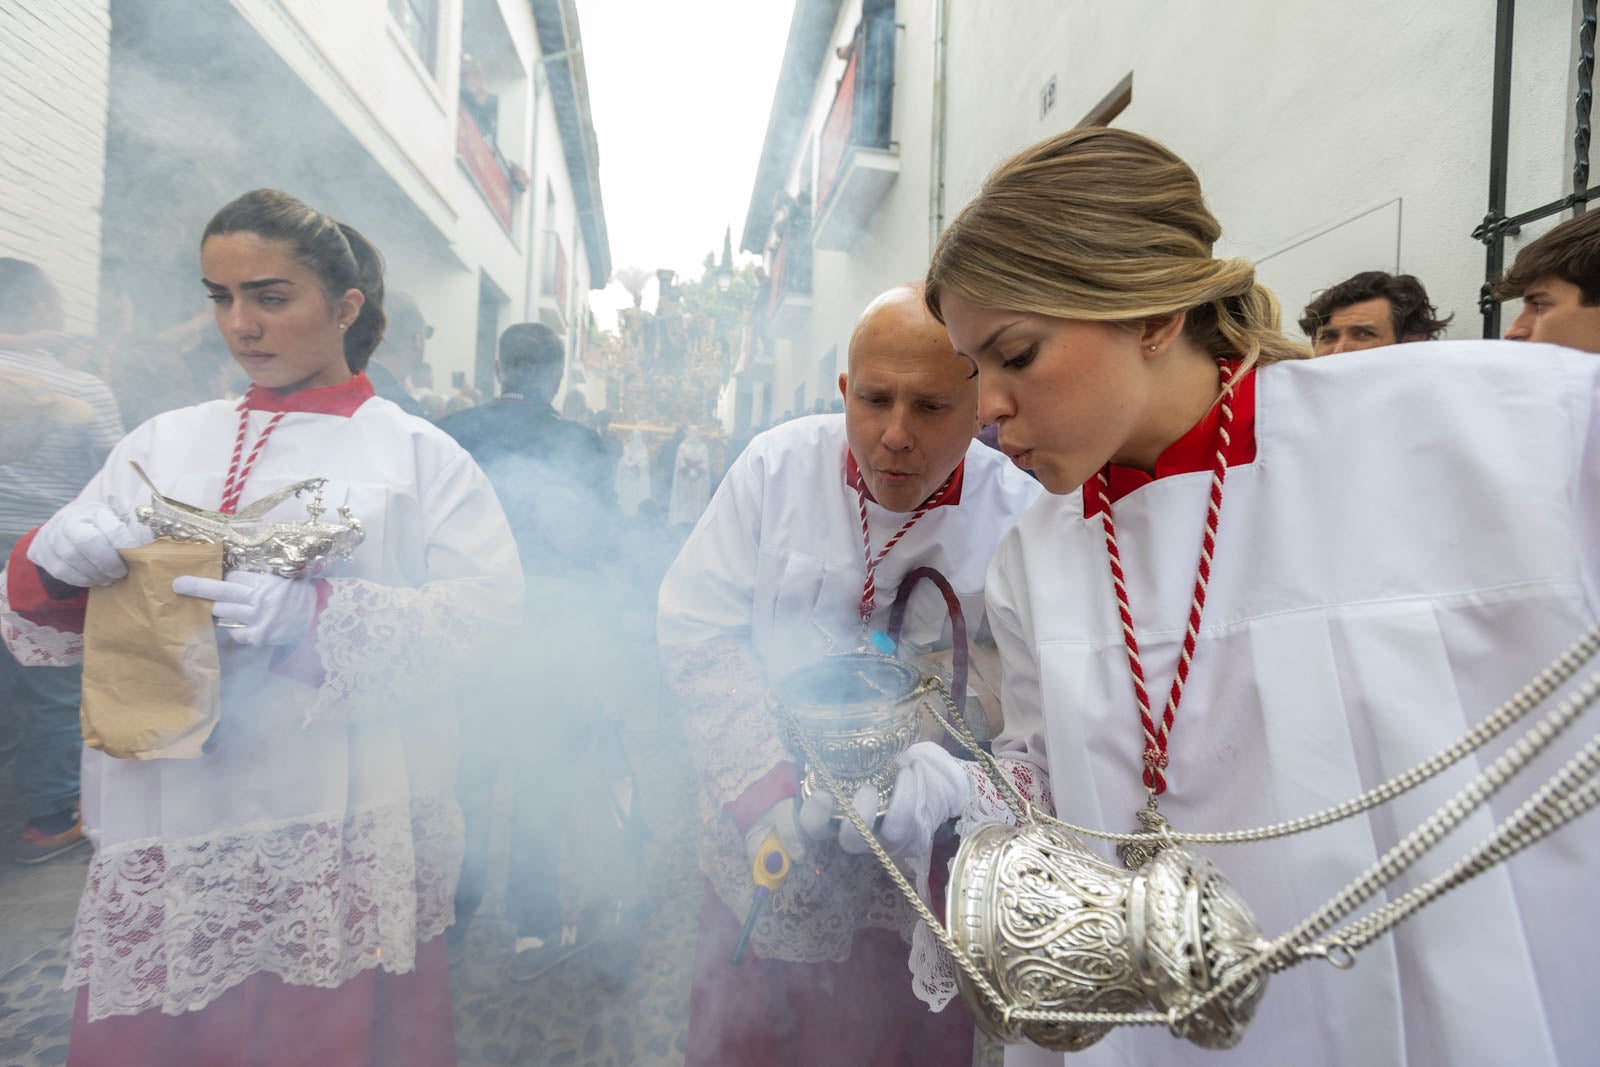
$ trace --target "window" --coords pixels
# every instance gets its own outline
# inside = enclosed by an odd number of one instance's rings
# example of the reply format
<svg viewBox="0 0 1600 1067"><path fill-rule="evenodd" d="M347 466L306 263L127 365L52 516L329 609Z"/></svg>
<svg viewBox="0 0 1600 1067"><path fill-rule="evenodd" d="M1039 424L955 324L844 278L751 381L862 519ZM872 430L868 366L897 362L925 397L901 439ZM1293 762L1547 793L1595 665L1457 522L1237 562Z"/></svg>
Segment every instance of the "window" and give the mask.
<svg viewBox="0 0 1600 1067"><path fill-rule="evenodd" d="M438 17L439 0L388 0L389 11L416 54L430 73L435 72L437 52Z"/></svg>

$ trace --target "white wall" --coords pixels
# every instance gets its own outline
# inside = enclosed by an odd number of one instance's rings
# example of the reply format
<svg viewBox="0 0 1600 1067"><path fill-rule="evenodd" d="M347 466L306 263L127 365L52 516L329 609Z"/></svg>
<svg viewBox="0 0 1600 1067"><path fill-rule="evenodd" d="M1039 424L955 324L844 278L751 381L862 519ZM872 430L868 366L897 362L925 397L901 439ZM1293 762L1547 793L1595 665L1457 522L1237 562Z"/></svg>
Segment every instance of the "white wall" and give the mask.
<svg viewBox="0 0 1600 1067"><path fill-rule="evenodd" d="M1495 8L1493 0L1348 0L1339 4L1253 0L1178 9L1160 0L1128 0L1114 5L1038 0L1009 0L1002 8L975 0L951 0L948 112L947 219L976 191L986 172L1009 152L1074 125L1131 70L1133 103L1114 123L1164 140L1195 168L1225 234L1218 254L1269 258L1260 269L1292 320L1315 289L1341 280L1358 268L1397 269L1420 276L1440 310L1457 313L1451 336L1479 336L1476 298L1483 279L1484 247L1469 236L1486 210ZM1577 4L1562 1L1518 6L1516 28L1509 213L1564 194L1570 168L1571 68ZM1040 118L1039 92L1052 76L1058 81L1055 109ZM1313 239L1323 243L1290 256L1288 246ZM1318 254L1326 254L1327 270L1314 269Z"/></svg>
<svg viewBox="0 0 1600 1067"><path fill-rule="evenodd" d="M1456 315L1449 336L1481 336L1478 293L1485 276L1485 247L1470 236L1487 211L1495 0L1350 0L1337 4L1292 0L1231 0L1230 4L1176 5L1167 0L948 0L944 222L948 223L995 165L1015 150L1076 125L1131 72L1133 101L1114 123L1164 140L1195 168L1224 233L1216 254L1248 257L1281 300L1286 331L1299 336L1295 319L1316 291L1367 268L1412 273L1421 278L1442 313ZM850 329L861 307L883 288L923 276L929 253L929 166L932 126L933 0L899 0L893 126L901 173L852 250L815 252L810 324L775 344L774 414L792 406L795 386L806 382L806 407L816 399L817 362L836 344L843 362ZM1578 0L1520 5L1515 24L1507 215L1546 203L1570 191ZM844 66L833 50L847 42L860 16L861 0L845 0L818 77L786 190L796 192ZM1564 215L1533 223L1505 243L1508 266L1519 247L1561 221ZM1042 90L1054 79L1054 106L1042 109ZM1590 185L1600 181L1599 151Z"/></svg>
<svg viewBox="0 0 1600 1067"><path fill-rule="evenodd" d="M70 329L90 332L97 324L109 61L109 6L107 0L54 0L46 14L37 0L0 0L0 145L0 255L32 260L43 268L61 292Z"/></svg>
<svg viewBox="0 0 1600 1067"><path fill-rule="evenodd" d="M531 7L520 0L441 0L437 51L432 70L417 56L389 13L386 0L232 0L241 13L341 121L447 241L452 260L391 262L390 287L412 293L435 332L427 351L437 389L447 392L453 371L474 378L480 272L510 299L498 327L536 315L526 303L530 289L537 294L540 247L528 228L543 228L543 173L553 173L558 197L571 213L571 195L547 87L539 90L536 148L534 138L536 36ZM535 173L528 192L515 196L512 229L503 227L456 156L456 138L465 17L479 20L474 28L490 36L494 47L491 86L499 95L499 146L507 159Z"/></svg>

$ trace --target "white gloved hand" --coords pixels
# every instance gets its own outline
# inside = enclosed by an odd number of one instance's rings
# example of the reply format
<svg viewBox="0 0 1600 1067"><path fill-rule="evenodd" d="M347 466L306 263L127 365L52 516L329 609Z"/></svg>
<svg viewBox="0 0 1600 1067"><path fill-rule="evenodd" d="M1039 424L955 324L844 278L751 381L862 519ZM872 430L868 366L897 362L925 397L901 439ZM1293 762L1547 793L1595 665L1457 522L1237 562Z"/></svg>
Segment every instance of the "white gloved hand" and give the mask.
<svg viewBox="0 0 1600 1067"><path fill-rule="evenodd" d="M762 845L770 833L776 832L781 846L793 864L801 863L807 854L805 839L800 832L797 821L798 799L791 796L779 801L755 820L745 834L747 858L753 867Z"/></svg>
<svg viewBox="0 0 1600 1067"><path fill-rule="evenodd" d="M317 592L314 581L237 570L227 572L221 581L194 576L180 576L173 581L172 590L178 594L213 601L212 615L217 621L231 624L222 630L237 644L264 646L292 646L298 644L311 628L316 614Z"/></svg>
<svg viewBox="0 0 1600 1067"><path fill-rule="evenodd" d="M971 786L964 762L951 755L935 742L925 741L911 746L898 757L900 768L886 813L875 834L890 856L927 851L938 828L947 820L959 816L969 801ZM870 826L878 804L877 792L872 786L863 786L857 792L853 805ZM851 822L845 821L839 830L840 847L850 853L866 853L869 847Z"/></svg>
<svg viewBox="0 0 1600 1067"><path fill-rule="evenodd" d="M28 549L27 558L57 580L66 584L83 588L108 585L127 575L127 567L117 550L136 547L144 543L117 512L105 503L73 503L61 509L42 526Z"/></svg>
<svg viewBox="0 0 1600 1067"><path fill-rule="evenodd" d="M817 791L805 800L799 811L798 820L801 832L809 839L820 840L833 836L835 831L831 820L836 808L832 795L825 791Z"/></svg>

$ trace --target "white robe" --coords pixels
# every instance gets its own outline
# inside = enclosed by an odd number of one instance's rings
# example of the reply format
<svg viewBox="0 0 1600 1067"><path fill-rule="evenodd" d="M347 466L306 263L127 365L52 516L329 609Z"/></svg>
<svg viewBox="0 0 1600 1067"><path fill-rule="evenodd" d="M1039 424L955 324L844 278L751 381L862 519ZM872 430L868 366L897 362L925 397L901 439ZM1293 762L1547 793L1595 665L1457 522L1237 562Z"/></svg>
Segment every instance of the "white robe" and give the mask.
<svg viewBox="0 0 1600 1067"><path fill-rule="evenodd" d="M711 494L708 446L696 433L690 433L676 450L667 519L668 526L690 525L697 521L706 507Z"/></svg>
<svg viewBox="0 0 1600 1067"><path fill-rule="evenodd" d="M453 687L504 627L520 617L522 578L514 543L494 493L472 459L443 432L375 396L346 416L288 413L265 445L243 490L244 505L308 476L329 478L322 498L330 517L347 505L366 530L351 560L328 571L329 600L318 621L314 646L325 676L319 688L270 670L275 651L218 642L222 664L221 716L202 759L143 761L84 751L82 811L96 850L78 913L66 985L89 985L89 1019L156 1009L172 1014L199 1009L252 974L267 971L295 984L332 987L375 965L400 974L414 967L416 947L450 924L462 845L460 816L452 795L456 747ZM234 403L218 401L162 414L126 436L78 499L106 503L125 516L150 497L128 463L137 460L166 496L207 508L219 505L238 422ZM82 641L7 613L0 615L8 645L26 662L65 662ZM288 500L270 517L303 522L305 501ZM257 410L249 416L252 443L272 416Z"/></svg>
<svg viewBox="0 0 1600 1067"><path fill-rule="evenodd" d="M642 433L635 429L630 434L616 468L615 477L615 487L619 508L623 517L632 518L636 516L639 506L651 497L650 455Z"/></svg>
<svg viewBox="0 0 1600 1067"><path fill-rule="evenodd" d="M865 570L857 494L845 481L846 436L842 414L798 418L757 436L730 469L661 586L658 635L671 676L694 675L700 697L684 713L702 771L702 801L707 830L701 848L702 868L730 908L742 918L748 908L753 885L742 839L722 809L781 762L792 760L760 700L768 682L831 651L850 651L862 643L858 611ZM983 578L996 543L1041 489L999 453L975 442L968 449L960 503L930 509L877 568L874 628L883 628L905 573L920 566L934 566L949 579L961 602L970 634L977 634L983 623ZM758 955L797 962L845 959L856 925L888 927L908 936L914 916L870 857L846 857L834 844L818 843L815 862L797 866L763 914L751 943ZM946 629L946 607L938 591L926 584L913 595L901 636L922 648L937 642ZM875 553L910 517L867 504Z"/></svg>
<svg viewBox="0 0 1600 1067"><path fill-rule="evenodd" d="M1209 831L1259 826L1342 802L1436 752L1507 698L1596 619L1600 595L1600 426L1595 417L1600 358L1547 346L1465 341L1421 344L1262 368L1257 379L1256 461L1229 469L1203 626L1171 740L1163 812L1178 830ZM1592 1062L1600 1037L1593 992L1600 942L1593 906L1600 884L1596 822L1580 822L1455 892L1361 952L1351 972L1311 962L1274 977L1241 1045L1224 1055L1199 1049L1158 1029L1118 1030L1067 1064L1517 1065ZM1007 726L995 749L1047 767L1058 814L1079 824L1125 832L1144 798L1139 778L1141 737L1099 518L1086 520L1079 494L1040 499L999 548L988 584L990 620L1004 659ZM1376 812L1287 840L1206 850L1250 904L1266 936L1278 935L1326 901L1489 761L1481 755ZM1151 701L1165 700L1185 627L1211 475L1199 473L1160 478L1112 505ZM1440 871L1486 833L1595 730L1592 715L1529 772L1390 890L1393 896ZM1023 1046L1008 1050L1007 1067L1063 1062L1060 1055Z"/></svg>

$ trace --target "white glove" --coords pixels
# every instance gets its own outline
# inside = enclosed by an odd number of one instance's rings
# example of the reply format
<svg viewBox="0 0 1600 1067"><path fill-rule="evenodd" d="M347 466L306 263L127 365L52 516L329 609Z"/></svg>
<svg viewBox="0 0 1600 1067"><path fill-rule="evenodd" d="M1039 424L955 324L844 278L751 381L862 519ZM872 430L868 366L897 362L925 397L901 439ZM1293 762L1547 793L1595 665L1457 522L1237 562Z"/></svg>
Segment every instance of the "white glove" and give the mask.
<svg viewBox="0 0 1600 1067"><path fill-rule="evenodd" d="M897 761L901 767L885 815L875 834L890 856L927 851L937 830L946 820L959 816L969 801L971 786L964 762L951 755L935 742L925 741L913 745L903 752ZM872 786L863 786L855 793L854 806L869 826L876 812L878 801L877 791ZM866 853L869 847L851 822L845 821L839 830L840 847L850 853Z"/></svg>
<svg viewBox="0 0 1600 1067"><path fill-rule="evenodd" d="M748 861L753 865L763 843L770 833L776 832L781 846L788 855L792 864L802 862L806 854L806 843L798 827L797 816L798 800L794 797L786 797L771 807L754 822L746 832L745 841Z"/></svg>
<svg viewBox="0 0 1600 1067"><path fill-rule="evenodd" d="M821 840L834 835L834 831L831 820L835 810L835 805L832 795L825 791L819 791L812 794L800 808L798 819L801 832L809 839ZM875 814L875 798L873 814L868 816L869 821Z"/></svg>
<svg viewBox="0 0 1600 1067"><path fill-rule="evenodd" d="M142 541L117 512L104 503L72 503L56 513L42 526L28 549L27 558L57 580L66 584L83 588L108 585L126 576L128 568L117 550L136 547L150 539Z"/></svg>
<svg viewBox="0 0 1600 1067"><path fill-rule="evenodd" d="M298 644L311 628L316 614L317 592L314 581L236 570L227 572L221 581L194 576L180 576L173 581L172 590L178 594L213 601L212 617L226 625L224 632L239 645L292 646Z"/></svg>

